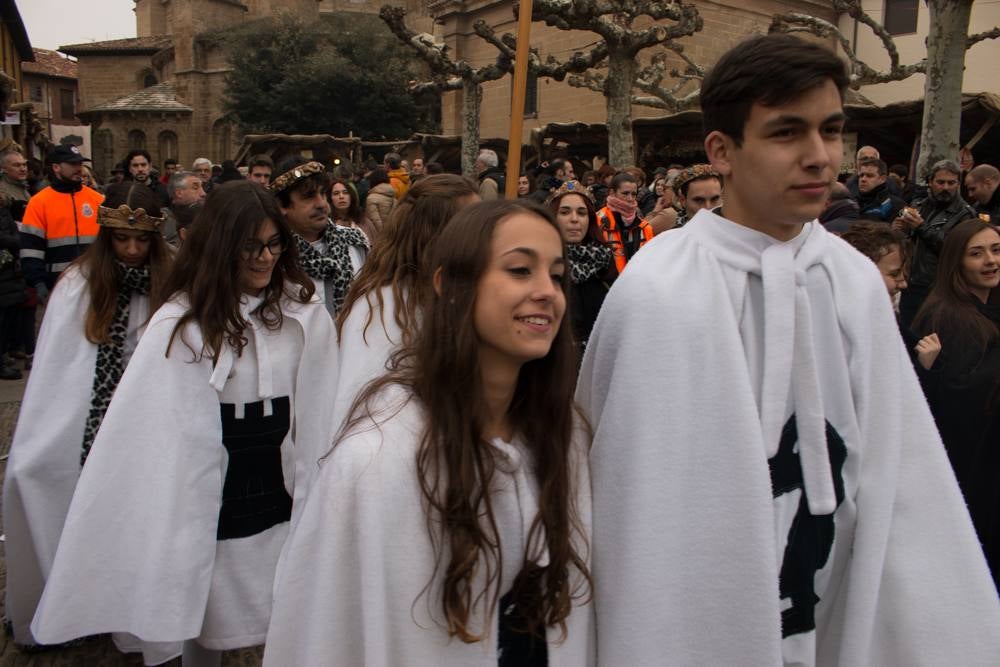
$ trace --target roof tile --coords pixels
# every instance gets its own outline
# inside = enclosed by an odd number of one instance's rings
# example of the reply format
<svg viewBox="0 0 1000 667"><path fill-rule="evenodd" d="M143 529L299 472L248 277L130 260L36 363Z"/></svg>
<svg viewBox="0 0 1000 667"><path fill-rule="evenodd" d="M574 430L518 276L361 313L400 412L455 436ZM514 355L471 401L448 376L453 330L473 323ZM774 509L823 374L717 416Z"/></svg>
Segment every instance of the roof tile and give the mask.
<svg viewBox="0 0 1000 667"><path fill-rule="evenodd" d="M71 55L130 52L150 53L172 45L172 39L168 36L146 36L141 37L102 41L61 46L58 50Z"/></svg>
<svg viewBox="0 0 1000 667"><path fill-rule="evenodd" d="M33 49L35 62L22 62L22 73L36 74L74 79L78 78L78 67L76 61L71 60L54 51L38 48Z"/></svg>
<svg viewBox="0 0 1000 667"><path fill-rule="evenodd" d="M99 104L86 110L82 113L118 111L156 111L179 112L191 112L192 108L177 99L176 91L170 82L163 82L123 97Z"/></svg>

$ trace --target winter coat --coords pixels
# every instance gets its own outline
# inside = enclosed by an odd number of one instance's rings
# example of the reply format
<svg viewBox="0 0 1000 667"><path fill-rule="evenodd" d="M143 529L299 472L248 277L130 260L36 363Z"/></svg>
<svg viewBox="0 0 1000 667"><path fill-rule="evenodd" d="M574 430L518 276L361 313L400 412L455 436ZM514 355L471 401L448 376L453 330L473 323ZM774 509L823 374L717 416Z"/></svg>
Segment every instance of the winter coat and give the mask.
<svg viewBox="0 0 1000 667"><path fill-rule="evenodd" d="M897 218L900 212L905 206L904 200L890 192L886 182L867 193L860 193L857 199L860 218L870 220L878 220L886 222L891 222Z"/></svg>
<svg viewBox="0 0 1000 667"><path fill-rule="evenodd" d="M365 214L373 230L377 232L388 222L389 216L396 206L395 191L390 183L382 183L373 187L368 193L365 206Z"/></svg>
<svg viewBox="0 0 1000 667"><path fill-rule="evenodd" d="M909 281L909 286L928 287L933 283L937 272L938 256L948 232L960 222L967 219L976 217L975 212L961 197L957 196L943 208L931 197L915 204L924 222L916 228L911 228L908 233L914 244Z"/></svg>
<svg viewBox="0 0 1000 667"><path fill-rule="evenodd" d="M16 224L7 208L0 208L0 307L7 307L22 303L26 298L26 284L20 273L18 260L20 247L19 232Z"/></svg>
<svg viewBox="0 0 1000 667"><path fill-rule="evenodd" d="M996 187L989 201L985 204L977 204L973 207L978 215L982 218L988 215L988 223L995 225L1000 225L1000 187Z"/></svg>

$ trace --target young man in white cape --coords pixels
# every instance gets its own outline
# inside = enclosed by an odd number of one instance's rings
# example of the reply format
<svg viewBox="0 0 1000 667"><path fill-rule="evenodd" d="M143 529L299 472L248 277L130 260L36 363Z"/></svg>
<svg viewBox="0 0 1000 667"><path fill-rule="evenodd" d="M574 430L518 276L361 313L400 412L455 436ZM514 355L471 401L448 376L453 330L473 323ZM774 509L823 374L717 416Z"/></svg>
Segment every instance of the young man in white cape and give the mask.
<svg viewBox="0 0 1000 667"><path fill-rule="evenodd" d="M707 157L725 179L726 198L720 216L703 209L681 230L659 236L636 255L610 292L591 336L578 385L578 400L592 421L593 555L598 661L600 665L1000 665L1000 607L967 512L898 331L882 280L872 263L815 222L842 160L844 66L831 51L784 34L751 38L725 54L705 80L701 92Z"/></svg>

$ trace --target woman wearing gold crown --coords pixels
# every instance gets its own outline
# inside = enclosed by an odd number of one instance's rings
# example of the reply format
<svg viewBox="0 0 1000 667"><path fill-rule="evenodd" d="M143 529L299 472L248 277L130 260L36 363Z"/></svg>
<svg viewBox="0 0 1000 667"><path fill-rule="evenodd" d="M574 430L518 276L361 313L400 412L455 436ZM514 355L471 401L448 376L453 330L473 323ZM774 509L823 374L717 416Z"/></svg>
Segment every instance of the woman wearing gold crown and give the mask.
<svg viewBox="0 0 1000 667"><path fill-rule="evenodd" d="M77 480L113 394L150 314L159 306L154 295L164 279L172 257L159 232L160 206L148 188L134 185L124 201L108 201L98 211L99 233L94 243L60 278L50 298L36 350L36 361L27 386L6 471L3 502L8 577L6 607L18 644L35 644L29 626L51 567Z"/></svg>

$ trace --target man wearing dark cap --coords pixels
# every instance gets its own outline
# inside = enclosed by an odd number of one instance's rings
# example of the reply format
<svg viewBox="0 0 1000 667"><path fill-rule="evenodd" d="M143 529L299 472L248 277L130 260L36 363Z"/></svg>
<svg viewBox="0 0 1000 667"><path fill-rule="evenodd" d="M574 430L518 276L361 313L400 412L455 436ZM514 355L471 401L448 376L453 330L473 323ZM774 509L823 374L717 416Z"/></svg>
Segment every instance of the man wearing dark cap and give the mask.
<svg viewBox="0 0 1000 667"><path fill-rule="evenodd" d="M90 159L82 156L76 146L59 145L48 154L46 160L50 185L31 198L25 211L20 233L21 245L20 255L24 276L29 287L34 287L43 303L61 272L93 242L98 232L97 212L104 196L82 184L82 163Z"/></svg>

